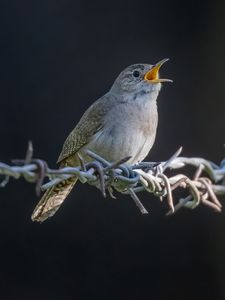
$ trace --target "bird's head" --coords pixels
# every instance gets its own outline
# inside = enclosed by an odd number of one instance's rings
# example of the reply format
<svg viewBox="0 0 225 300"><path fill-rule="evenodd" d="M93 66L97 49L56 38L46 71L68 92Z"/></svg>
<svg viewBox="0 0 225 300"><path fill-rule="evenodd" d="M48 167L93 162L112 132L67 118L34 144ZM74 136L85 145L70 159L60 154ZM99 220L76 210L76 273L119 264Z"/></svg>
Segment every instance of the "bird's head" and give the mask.
<svg viewBox="0 0 225 300"><path fill-rule="evenodd" d="M161 87L161 83L166 82L171 82L173 80L160 78L159 71L161 67L168 59L163 59L154 65L146 64L137 64L131 65L122 71L116 79L112 87L111 91L118 93L135 93L139 92L146 93L150 93L154 91L159 91Z"/></svg>

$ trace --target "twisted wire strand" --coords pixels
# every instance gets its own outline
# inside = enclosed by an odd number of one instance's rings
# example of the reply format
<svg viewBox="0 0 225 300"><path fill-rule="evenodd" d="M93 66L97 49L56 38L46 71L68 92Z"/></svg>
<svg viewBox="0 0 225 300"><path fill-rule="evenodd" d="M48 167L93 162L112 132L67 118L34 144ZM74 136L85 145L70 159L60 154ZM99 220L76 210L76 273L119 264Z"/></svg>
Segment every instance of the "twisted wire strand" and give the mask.
<svg viewBox="0 0 225 300"><path fill-rule="evenodd" d="M87 154L95 161L87 163L80 156L80 166L75 168L71 167L67 167L59 169L51 169L44 160L33 158L33 147L31 142L29 142L25 158L24 160L12 160L13 166L0 162L0 174L4 177L0 183L0 187L5 187L9 182L11 178L18 179L22 177L28 182L36 182L36 193L39 197L41 191L46 190L64 180L74 176L78 177L79 181L83 183L87 183L96 186L101 192L105 198L107 192L114 199L114 190L123 194L128 194L132 198L142 214L148 213L136 194L144 191L154 195L162 201L165 197L170 209L167 215L171 215L183 207L191 209L196 208L199 204L203 204L218 212L223 208L217 196L225 196L225 159L218 165L206 159L195 157L181 157L180 155L182 148L178 149L166 162L144 162L131 166L125 163L130 157L123 158L119 161L111 163L89 150L87 150ZM174 198L173 192L180 188L187 191L186 197L178 200ZM191 179L185 173L186 166L193 166L196 170ZM172 176L166 175L167 169L179 170L184 168L184 172ZM48 182L44 183L47 177Z"/></svg>

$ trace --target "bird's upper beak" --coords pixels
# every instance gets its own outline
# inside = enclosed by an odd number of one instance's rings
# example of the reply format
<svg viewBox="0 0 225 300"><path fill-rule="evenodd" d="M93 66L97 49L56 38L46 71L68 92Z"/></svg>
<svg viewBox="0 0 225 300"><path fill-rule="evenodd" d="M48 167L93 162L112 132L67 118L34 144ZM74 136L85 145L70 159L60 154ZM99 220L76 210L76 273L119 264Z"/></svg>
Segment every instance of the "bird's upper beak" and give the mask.
<svg viewBox="0 0 225 300"><path fill-rule="evenodd" d="M144 79L150 83L154 83L167 82L173 82L173 81L169 79L165 79L159 78L159 71L161 67L165 62L169 60L168 58L167 58L160 61L155 65L145 74Z"/></svg>

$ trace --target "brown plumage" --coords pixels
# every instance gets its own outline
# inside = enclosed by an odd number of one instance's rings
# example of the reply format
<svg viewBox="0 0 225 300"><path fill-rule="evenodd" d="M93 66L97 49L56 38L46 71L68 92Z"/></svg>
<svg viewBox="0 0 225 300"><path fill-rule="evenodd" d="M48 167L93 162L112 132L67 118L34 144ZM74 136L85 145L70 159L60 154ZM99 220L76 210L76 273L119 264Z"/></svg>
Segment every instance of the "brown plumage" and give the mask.
<svg viewBox="0 0 225 300"><path fill-rule="evenodd" d="M33 221L43 222L44 221L48 218L54 215L68 195L77 181L77 178L71 178L69 179L64 181L46 191L45 193L35 208L31 217Z"/></svg>
<svg viewBox="0 0 225 300"><path fill-rule="evenodd" d="M102 125L101 119L103 121L102 115L104 111L99 103L101 101L95 101L84 114L80 121L77 125L71 132L65 141L61 152L57 161L61 168L68 166L75 167L79 165L79 159L77 155L78 151L85 145L89 142L90 138L99 130L101 129ZM60 183L46 191L36 206L32 214L31 218L33 221L42 222L48 218L54 215L69 194L73 187L77 181L77 177L73 177ZM107 96L103 96L102 99L105 98L107 99Z"/></svg>
<svg viewBox="0 0 225 300"><path fill-rule="evenodd" d="M82 148L90 141L94 134L96 134L103 126L103 118L107 111L112 107L113 103L113 97L109 97L109 94L107 94L95 102L89 107L80 120L76 126L71 132L65 141L61 152L57 161L61 168L68 166L75 167L79 165L79 159L77 155ZM46 191L36 206L32 214L31 219L34 221L43 222L48 218L54 215L69 194L78 179L75 177L64 181Z"/></svg>

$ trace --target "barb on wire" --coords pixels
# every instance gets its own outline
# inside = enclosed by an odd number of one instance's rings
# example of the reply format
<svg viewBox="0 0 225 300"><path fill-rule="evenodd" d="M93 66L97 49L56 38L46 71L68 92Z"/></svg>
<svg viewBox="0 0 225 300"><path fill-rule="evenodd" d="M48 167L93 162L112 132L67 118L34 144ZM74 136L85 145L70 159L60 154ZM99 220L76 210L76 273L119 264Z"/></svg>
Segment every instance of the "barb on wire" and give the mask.
<svg viewBox="0 0 225 300"><path fill-rule="evenodd" d="M96 186L105 198L107 191L111 198L115 198L114 191L124 194L128 194L132 198L142 214L147 214L148 212L136 194L145 191L158 197L161 201L165 198L170 209L167 215L171 215L184 207L191 209L195 208L201 204L205 205L218 212L222 210L222 205L217 197L221 196L225 196L225 159L218 165L206 159L195 157L181 157L182 146L167 161L161 162L144 162L134 165L125 164L131 157L124 158L116 162L110 162L89 150L85 152L93 161L86 163L80 155L80 166L57 169L50 169L47 163L43 160L33 158L33 147L31 142L29 142L26 154L25 159L21 160L12 160L12 165L5 164L0 162L0 175L4 177L0 183L0 187L5 187L9 182L10 178L18 179L22 177L27 181L36 183L36 193L39 197L41 191L46 190L62 181L71 177L75 176L83 183L87 183ZM178 189L185 189L186 195L180 199L174 199L174 191ZM196 170L191 178L185 175L185 166L193 166ZM168 169L178 170L182 169L183 173L178 171L176 175L170 176L166 174ZM45 178L48 178L48 182L44 184Z"/></svg>

